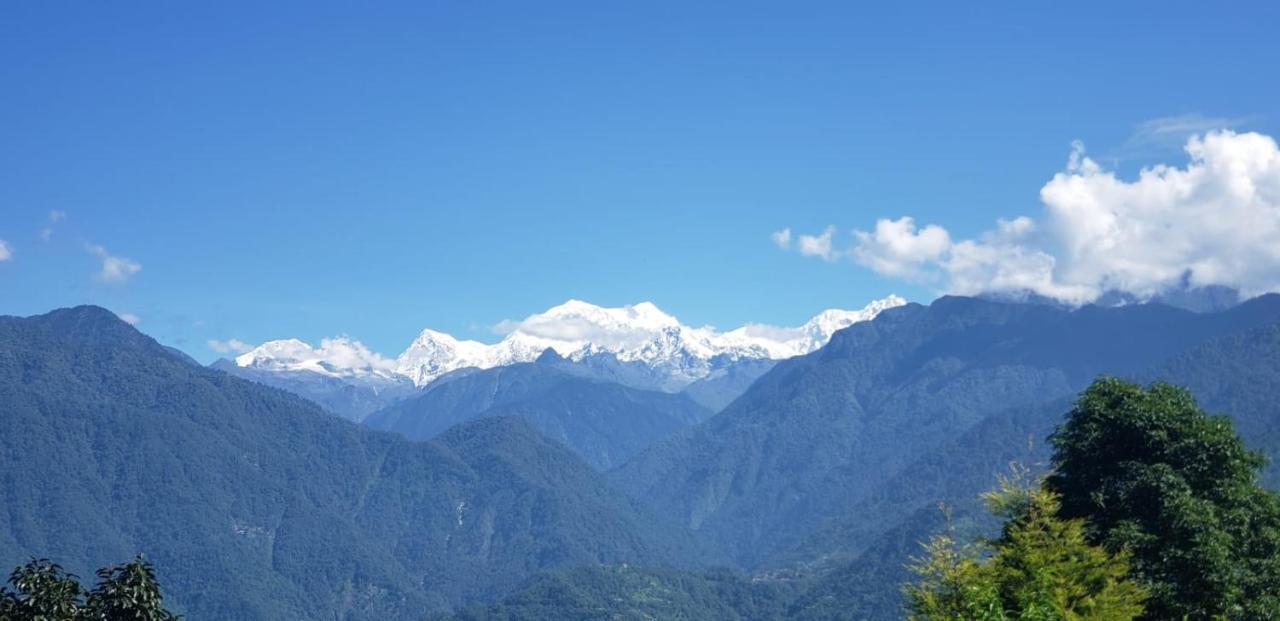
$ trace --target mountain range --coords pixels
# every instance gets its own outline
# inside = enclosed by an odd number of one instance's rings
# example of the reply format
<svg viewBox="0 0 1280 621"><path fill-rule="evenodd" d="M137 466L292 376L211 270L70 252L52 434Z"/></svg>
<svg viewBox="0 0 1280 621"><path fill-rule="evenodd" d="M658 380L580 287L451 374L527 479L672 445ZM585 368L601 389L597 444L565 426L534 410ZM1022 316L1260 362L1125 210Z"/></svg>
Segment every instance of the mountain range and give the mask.
<svg viewBox="0 0 1280 621"><path fill-rule="evenodd" d="M530 360L483 369L456 367L370 415L363 425L351 423L294 394L203 366L155 342L103 309L85 306L28 318L0 317L0 503L0 561L14 565L31 555L55 557L79 572L143 551L156 562L171 598L192 618L417 619L431 611L465 618L699 618L900 619L900 585L921 542L948 523L965 534L990 532L977 499L1014 460L1042 465L1045 440L1081 388L1102 374L1191 386L1207 409L1229 414L1251 447L1280 456L1280 295L1266 295L1220 310L1199 313L1159 304L1077 308L960 297L942 297L929 305L899 304L834 332L824 346L787 359L753 358L713 369L677 390L662 390L667 372L610 351L563 355L550 346ZM1264 473L1268 486L1280 484L1274 465Z"/></svg>
<svg viewBox="0 0 1280 621"><path fill-rule="evenodd" d="M295 338L265 342L233 359L214 362L215 368L300 394L349 419L358 420L409 395L444 376L465 369L487 369L534 361L548 350L583 366L585 372L641 389L677 392L700 380L743 374L726 370L740 363L777 360L807 353L824 345L836 331L858 322L873 319L880 311L906 304L899 296L889 296L857 310L827 309L797 328L750 324L724 332L708 327L689 327L649 302L608 309L574 299L518 322L508 322L506 337L491 345L425 328L396 359L387 358L346 337L325 339L316 347ZM709 406L720 406L734 395L723 394L725 386L745 384L731 381L697 391ZM767 369L759 363L744 365L744 369Z"/></svg>

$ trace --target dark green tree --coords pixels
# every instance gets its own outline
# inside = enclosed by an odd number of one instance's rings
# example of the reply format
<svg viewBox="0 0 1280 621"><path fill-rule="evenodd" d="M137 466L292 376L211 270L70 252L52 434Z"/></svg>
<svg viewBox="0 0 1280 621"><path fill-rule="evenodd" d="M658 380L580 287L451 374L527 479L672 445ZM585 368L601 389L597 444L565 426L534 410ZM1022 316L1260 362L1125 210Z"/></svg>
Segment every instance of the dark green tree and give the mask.
<svg viewBox="0 0 1280 621"><path fill-rule="evenodd" d="M76 576L66 572L57 564L45 559L32 559L27 563L16 568L11 573L8 581L14 590L0 586L0 620L5 621L45 620L50 621L72 621L78 619L81 609L82 589Z"/></svg>
<svg viewBox="0 0 1280 621"><path fill-rule="evenodd" d="M177 621L178 617L164 608L162 598L152 565L140 555L128 564L103 568L96 571L99 581L93 590L86 593L80 585L77 576L66 572L58 565L46 559L35 559L15 569L10 575L9 583L15 590L0 587L0 621Z"/></svg>
<svg viewBox="0 0 1280 621"><path fill-rule="evenodd" d="M1052 436L1054 472L1046 479L1046 488L1060 496L1062 518L1087 520L1089 540L1113 551L1130 551L1134 573L1151 591L1144 619L1280 619L1280 499L1256 483L1263 456L1246 449L1229 419L1204 413L1187 390L1159 383L1146 387L1108 377L1095 381L1081 396L1065 422Z"/></svg>
<svg viewBox="0 0 1280 621"><path fill-rule="evenodd" d="M84 608L91 619L106 621L175 621L178 617L165 609L153 566L140 555L131 562L122 566L109 566L97 570L98 584L87 596Z"/></svg>

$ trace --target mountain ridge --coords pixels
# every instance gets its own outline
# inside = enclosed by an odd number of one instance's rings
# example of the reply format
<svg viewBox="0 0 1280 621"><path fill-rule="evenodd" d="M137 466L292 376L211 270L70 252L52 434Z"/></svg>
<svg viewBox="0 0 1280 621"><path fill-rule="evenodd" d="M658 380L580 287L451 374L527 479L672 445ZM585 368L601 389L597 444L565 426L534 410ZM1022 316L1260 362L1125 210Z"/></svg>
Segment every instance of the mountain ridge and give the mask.
<svg viewBox="0 0 1280 621"><path fill-rule="evenodd" d="M609 474L614 483L659 512L725 547L731 558L747 567L764 562L790 544L787 540L821 528L821 517L853 505L909 464L911 455L930 451L1001 410L1022 407L1072 395L1099 373L1134 374L1208 339L1280 317L1280 295L1263 296L1221 313L1200 314L1157 304L1110 308L1084 307L1069 312L1049 306L995 302L973 298L943 297L928 306L909 304L837 332L825 348L778 363L726 409L707 421L654 445Z"/></svg>

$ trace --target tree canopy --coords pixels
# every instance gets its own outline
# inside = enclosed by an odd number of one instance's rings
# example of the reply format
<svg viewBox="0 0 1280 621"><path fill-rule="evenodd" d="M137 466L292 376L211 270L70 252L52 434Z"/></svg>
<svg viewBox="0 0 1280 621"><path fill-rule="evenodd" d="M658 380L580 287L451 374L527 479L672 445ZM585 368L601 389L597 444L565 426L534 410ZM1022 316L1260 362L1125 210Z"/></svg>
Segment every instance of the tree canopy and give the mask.
<svg viewBox="0 0 1280 621"><path fill-rule="evenodd" d="M1090 385L1051 440L1054 449L1053 470L1044 485L1061 499L1060 517L1068 520L1085 519L1087 539L1113 552L1126 551L1132 555L1132 571L1152 592L1144 619L1277 619L1280 615L1280 502L1275 494L1258 486L1258 473L1264 457L1247 449L1227 417L1206 415L1187 390L1159 382L1148 387L1106 377Z"/></svg>
<svg viewBox="0 0 1280 621"><path fill-rule="evenodd" d="M85 592L76 575L64 571L61 566L46 559L34 559L14 569L9 578L9 584L14 590L0 586L0 621L177 621L179 617L165 609L153 566L140 555L123 566L109 566L97 570L98 584L91 590Z"/></svg>

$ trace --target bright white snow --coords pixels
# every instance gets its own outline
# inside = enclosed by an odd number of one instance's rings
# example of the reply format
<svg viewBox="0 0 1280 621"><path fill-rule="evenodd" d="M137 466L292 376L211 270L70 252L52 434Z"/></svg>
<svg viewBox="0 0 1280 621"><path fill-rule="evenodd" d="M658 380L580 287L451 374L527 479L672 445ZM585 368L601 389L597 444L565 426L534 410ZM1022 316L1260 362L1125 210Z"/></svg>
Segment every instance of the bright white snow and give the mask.
<svg viewBox="0 0 1280 621"><path fill-rule="evenodd" d="M857 310L830 309L820 313L801 326L787 328L754 323L723 333L711 327L688 327L650 302L608 309L574 299L504 327L509 331L498 343L487 344L472 340L459 340L450 335L426 328L397 359L386 358L347 337L324 339L318 348L296 339L269 341L234 359L238 366L279 371L310 371L336 377L375 380L406 378L421 387L446 373L463 367L490 368L534 360L548 348L573 361L599 353L613 354L622 362L640 362L686 384L709 374L712 360L755 358L781 359L809 353L825 345L833 333L857 322L871 320L884 310L905 304L905 300L893 294Z"/></svg>

